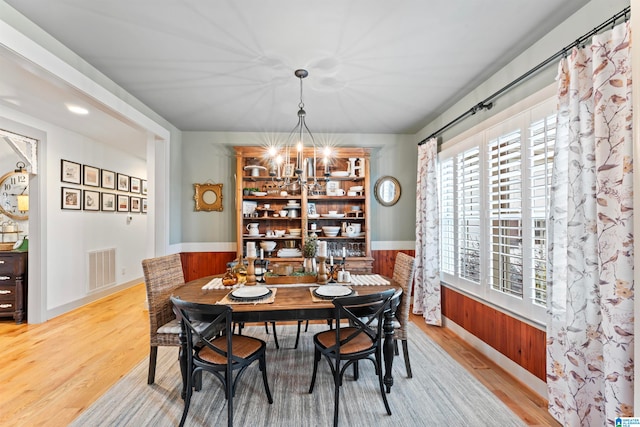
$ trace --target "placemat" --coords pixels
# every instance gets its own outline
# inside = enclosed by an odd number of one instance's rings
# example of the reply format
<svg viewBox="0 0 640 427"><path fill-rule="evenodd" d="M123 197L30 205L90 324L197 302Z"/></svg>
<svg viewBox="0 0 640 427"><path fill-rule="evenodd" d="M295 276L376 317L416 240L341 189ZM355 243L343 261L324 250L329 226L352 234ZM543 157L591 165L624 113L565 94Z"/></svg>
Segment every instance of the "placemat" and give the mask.
<svg viewBox="0 0 640 427"><path fill-rule="evenodd" d="M315 287L308 288L311 294L311 298L313 302L329 302L333 299L328 298L324 298L318 297L314 294L314 290L318 288L317 286ZM347 296L356 296L358 292L354 292L351 294ZM348 288L354 290L349 286L347 286Z"/></svg>
<svg viewBox="0 0 640 427"><path fill-rule="evenodd" d="M235 300L229 297L231 292L228 293L219 301L215 304L231 305L238 304L269 304L274 302L277 291L278 290L270 287L268 288L273 292L268 296L259 300L245 301L241 301Z"/></svg>
<svg viewBox="0 0 640 427"><path fill-rule="evenodd" d="M365 286L369 285L373 286L378 285L390 285L390 281L378 274L351 274L351 285L356 286Z"/></svg>

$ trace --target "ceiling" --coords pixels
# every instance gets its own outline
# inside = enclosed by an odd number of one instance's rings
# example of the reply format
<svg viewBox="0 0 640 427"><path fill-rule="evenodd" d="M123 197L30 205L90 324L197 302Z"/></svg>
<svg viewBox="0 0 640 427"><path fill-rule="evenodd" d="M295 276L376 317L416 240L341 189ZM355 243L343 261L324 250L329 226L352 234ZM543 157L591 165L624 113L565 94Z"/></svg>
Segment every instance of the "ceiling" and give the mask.
<svg viewBox="0 0 640 427"><path fill-rule="evenodd" d="M310 73L303 83L307 123L313 132L414 134L450 106L589 1L585 0L465 0L398 0L333 0L319 1L275 0L120 0L98 1L74 0L4 0L141 101L183 131L228 131L287 132L295 125L301 86L293 71L304 67ZM6 53L0 56L3 77L0 102L6 102L4 95L14 84L16 95L41 99L40 87L19 82L33 77L46 82L48 97L40 105L48 120L55 122L62 113L46 105L74 90L18 63ZM138 132L125 123L122 132ZM5 80L5 68L16 74Z"/></svg>

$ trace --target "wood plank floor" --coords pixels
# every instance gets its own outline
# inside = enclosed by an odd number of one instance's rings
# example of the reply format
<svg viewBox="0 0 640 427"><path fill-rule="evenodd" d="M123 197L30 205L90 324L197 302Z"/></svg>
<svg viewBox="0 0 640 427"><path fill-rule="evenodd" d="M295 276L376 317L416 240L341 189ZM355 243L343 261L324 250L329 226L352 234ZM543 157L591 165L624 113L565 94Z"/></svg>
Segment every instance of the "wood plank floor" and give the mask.
<svg viewBox="0 0 640 427"><path fill-rule="evenodd" d="M148 358L148 315L145 304L145 287L140 284L41 324L33 325L16 325L10 320L0 320L0 394L0 426L65 426L142 360ZM547 413L546 403L460 339L449 330L425 325L416 315L413 320L428 335L464 366L530 426L560 425Z"/></svg>

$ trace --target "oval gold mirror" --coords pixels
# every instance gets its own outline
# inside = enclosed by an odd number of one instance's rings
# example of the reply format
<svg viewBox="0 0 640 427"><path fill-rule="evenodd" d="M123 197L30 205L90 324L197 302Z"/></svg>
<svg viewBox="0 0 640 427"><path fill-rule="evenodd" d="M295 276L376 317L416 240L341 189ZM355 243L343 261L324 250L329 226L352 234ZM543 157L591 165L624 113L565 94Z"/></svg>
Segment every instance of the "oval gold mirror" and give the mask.
<svg viewBox="0 0 640 427"><path fill-rule="evenodd" d="M397 179L390 176L383 176L376 181L374 189L374 194L377 201L384 206L392 206L396 204L400 197L401 193L401 188Z"/></svg>

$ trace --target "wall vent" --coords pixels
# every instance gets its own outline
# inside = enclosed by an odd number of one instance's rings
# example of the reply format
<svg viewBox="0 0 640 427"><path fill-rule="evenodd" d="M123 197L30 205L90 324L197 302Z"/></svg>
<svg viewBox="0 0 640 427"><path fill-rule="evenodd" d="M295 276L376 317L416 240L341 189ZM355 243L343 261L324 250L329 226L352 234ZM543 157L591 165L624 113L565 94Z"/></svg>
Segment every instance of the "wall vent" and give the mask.
<svg viewBox="0 0 640 427"><path fill-rule="evenodd" d="M89 264L88 271L89 278L88 276L89 292L110 286L115 285L116 272L115 259L115 248L101 250L88 252L88 260Z"/></svg>

